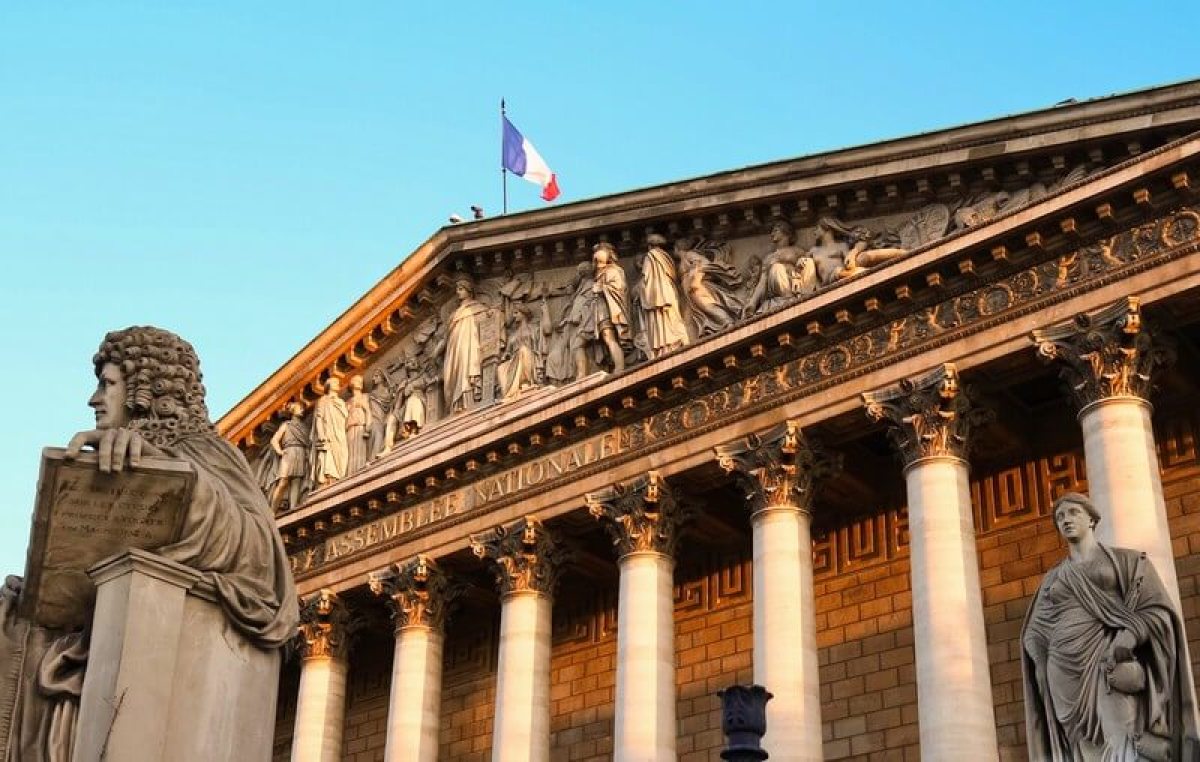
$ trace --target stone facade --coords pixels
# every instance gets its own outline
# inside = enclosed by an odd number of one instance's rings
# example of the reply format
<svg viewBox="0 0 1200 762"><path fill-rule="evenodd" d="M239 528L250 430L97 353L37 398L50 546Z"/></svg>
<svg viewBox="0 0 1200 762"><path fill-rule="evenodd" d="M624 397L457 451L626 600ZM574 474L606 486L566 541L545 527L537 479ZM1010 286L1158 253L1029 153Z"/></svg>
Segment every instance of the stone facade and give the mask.
<svg viewBox="0 0 1200 762"><path fill-rule="evenodd" d="M1200 199L1200 138L1182 137L1200 126L1200 85L1190 83L533 213L445 228L220 423L259 467L264 489L278 495L273 440L342 379L362 375L376 415L361 426L369 458L338 480L307 489L278 515L302 596L336 595L354 622L338 655L346 699L333 707L326 684L322 731L296 723L296 706L313 707L311 656L284 669L276 743L277 759L635 759L715 760L722 744L717 689L754 680L775 691L765 743L775 759L1025 759L1020 627L1032 593L1064 552L1049 516L1055 497L1090 489L1113 541L1147 550L1195 634L1200 553L1200 380ZM405 627L387 615L398 570L430 567L454 582L454 611L429 598L436 586L421 586L420 611L436 605L437 626ZM417 711L391 688L394 673L425 698ZM609 300L600 313L583 308L590 297ZM1138 441L1113 434L1134 426Z"/></svg>

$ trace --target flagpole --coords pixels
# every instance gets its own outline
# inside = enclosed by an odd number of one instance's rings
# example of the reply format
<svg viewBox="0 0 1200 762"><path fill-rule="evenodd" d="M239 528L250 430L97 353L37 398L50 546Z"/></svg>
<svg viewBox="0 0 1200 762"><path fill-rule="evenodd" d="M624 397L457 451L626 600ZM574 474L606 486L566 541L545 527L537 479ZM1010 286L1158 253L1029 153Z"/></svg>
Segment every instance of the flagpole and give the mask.
<svg viewBox="0 0 1200 762"><path fill-rule="evenodd" d="M503 201L502 210L502 214L507 214L507 170L504 163L504 121L506 113L506 106L504 98L502 96L500 106L500 111L502 119L502 138L501 142L502 158L501 164L502 172L502 195Z"/></svg>

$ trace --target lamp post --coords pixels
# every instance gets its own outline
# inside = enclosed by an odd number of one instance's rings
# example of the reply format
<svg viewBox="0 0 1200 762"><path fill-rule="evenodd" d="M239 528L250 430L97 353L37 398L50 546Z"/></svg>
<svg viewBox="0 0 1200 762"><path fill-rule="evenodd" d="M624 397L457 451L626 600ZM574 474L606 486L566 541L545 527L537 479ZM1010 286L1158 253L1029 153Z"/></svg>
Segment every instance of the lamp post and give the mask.
<svg viewBox="0 0 1200 762"><path fill-rule="evenodd" d="M726 747L720 754L721 759L731 762L757 762L768 759L769 753L761 747L761 740L766 731L766 705L773 695L760 685L734 686L718 691L722 706L722 729L727 741Z"/></svg>

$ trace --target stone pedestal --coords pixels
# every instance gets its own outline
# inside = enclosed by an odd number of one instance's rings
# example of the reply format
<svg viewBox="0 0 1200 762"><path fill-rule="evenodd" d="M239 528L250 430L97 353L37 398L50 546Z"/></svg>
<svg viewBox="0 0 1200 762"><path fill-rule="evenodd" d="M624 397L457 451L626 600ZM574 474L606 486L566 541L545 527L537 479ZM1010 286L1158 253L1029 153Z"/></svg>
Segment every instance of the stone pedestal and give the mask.
<svg viewBox="0 0 1200 762"><path fill-rule="evenodd" d="M132 550L94 566L89 572L98 587L89 660L82 693L73 762L127 761L132 762L266 762L271 758L280 654L253 646L230 625L211 588L195 570L144 551Z"/></svg>

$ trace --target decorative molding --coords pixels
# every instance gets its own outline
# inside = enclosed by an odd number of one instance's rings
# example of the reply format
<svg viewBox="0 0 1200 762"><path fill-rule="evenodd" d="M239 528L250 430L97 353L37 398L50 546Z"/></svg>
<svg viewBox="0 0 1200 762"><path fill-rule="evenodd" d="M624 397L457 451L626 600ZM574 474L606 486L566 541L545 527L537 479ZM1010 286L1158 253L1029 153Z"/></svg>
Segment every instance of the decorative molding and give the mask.
<svg viewBox="0 0 1200 762"><path fill-rule="evenodd" d="M1031 332L1039 358L1046 362L1059 361L1061 378L1065 381L1073 399L1080 409L1101 400L1117 397L1136 397L1148 401L1152 388L1154 371L1174 361L1174 350L1144 325L1138 297L1126 297L1098 311L1076 315L1071 321Z"/></svg>
<svg viewBox="0 0 1200 762"><path fill-rule="evenodd" d="M425 555L419 555L406 562L392 565L383 570L371 573L368 578L369 587L376 596L387 596L389 611L397 632L406 627L427 627L442 632L455 600L463 591L463 586L455 584L450 580L433 559Z"/></svg>
<svg viewBox="0 0 1200 762"><path fill-rule="evenodd" d="M300 623L298 627L297 649L302 659L334 658L343 659L349 654L350 613L341 598L330 590L323 589L300 601Z"/></svg>
<svg viewBox="0 0 1200 762"><path fill-rule="evenodd" d="M502 596L520 592L534 592L552 596L563 564L568 558L567 552L536 517L527 516L507 526L497 526L487 534L470 537L470 546L476 557L492 561L499 590Z"/></svg>
<svg viewBox="0 0 1200 762"><path fill-rule="evenodd" d="M968 451L971 429L990 420L994 414L973 405L968 392L961 385L956 367L951 363L944 363L922 375L881 390L862 394L868 417L875 422L887 421L889 438L907 466L922 458L947 456L965 459Z"/></svg>
<svg viewBox="0 0 1200 762"><path fill-rule="evenodd" d="M603 523L621 557L637 552L655 552L673 556L680 528L690 514L690 510L677 501L672 490L658 471L650 471L645 475L626 484L619 483L600 491L586 494L585 499L589 513Z"/></svg>
<svg viewBox="0 0 1200 762"><path fill-rule="evenodd" d="M788 420L760 434L754 433L732 443L714 448L718 464L725 472L735 474L738 484L745 492L753 514L769 508L792 507L811 514L815 492L821 481L836 475L842 468L842 455L827 452L821 443L805 436L797 420Z"/></svg>

